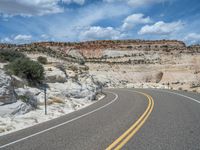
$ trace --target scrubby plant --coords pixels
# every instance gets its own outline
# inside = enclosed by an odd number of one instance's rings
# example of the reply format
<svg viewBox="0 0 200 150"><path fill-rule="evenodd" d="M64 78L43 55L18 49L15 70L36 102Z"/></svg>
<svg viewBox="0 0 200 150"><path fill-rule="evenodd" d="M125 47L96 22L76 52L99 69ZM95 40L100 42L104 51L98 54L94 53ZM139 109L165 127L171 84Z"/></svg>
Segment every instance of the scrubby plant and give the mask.
<svg viewBox="0 0 200 150"><path fill-rule="evenodd" d="M70 69L75 72L79 71L78 70L78 67L76 65L72 65L68 67L70 68L68 69Z"/></svg>
<svg viewBox="0 0 200 150"><path fill-rule="evenodd" d="M41 83L44 78L44 70L43 66L39 63L35 61L26 58L24 59L17 59L6 66L6 68L10 73L25 79L29 82L30 85L37 85Z"/></svg>
<svg viewBox="0 0 200 150"><path fill-rule="evenodd" d="M163 74L163 72L158 72L160 73L156 74L156 83L158 83L162 80Z"/></svg>
<svg viewBox="0 0 200 150"><path fill-rule="evenodd" d="M37 61L41 63L42 64L47 64L48 62L46 57L40 56L37 58Z"/></svg>
<svg viewBox="0 0 200 150"><path fill-rule="evenodd" d="M17 59L22 59L26 57L24 54L17 51L11 50L1 50L0 53L0 62L11 62Z"/></svg>
<svg viewBox="0 0 200 150"><path fill-rule="evenodd" d="M194 92L196 93L198 91L195 89L191 91Z"/></svg>
<svg viewBox="0 0 200 150"><path fill-rule="evenodd" d="M182 91L183 90L182 87L180 87L177 89Z"/></svg>
<svg viewBox="0 0 200 150"><path fill-rule="evenodd" d="M85 65L85 61L82 59L81 59L78 61L80 65Z"/></svg>
<svg viewBox="0 0 200 150"><path fill-rule="evenodd" d="M18 100L19 98L22 102L27 103L28 103L28 99L30 99L25 95L20 95L19 97L18 95Z"/></svg>

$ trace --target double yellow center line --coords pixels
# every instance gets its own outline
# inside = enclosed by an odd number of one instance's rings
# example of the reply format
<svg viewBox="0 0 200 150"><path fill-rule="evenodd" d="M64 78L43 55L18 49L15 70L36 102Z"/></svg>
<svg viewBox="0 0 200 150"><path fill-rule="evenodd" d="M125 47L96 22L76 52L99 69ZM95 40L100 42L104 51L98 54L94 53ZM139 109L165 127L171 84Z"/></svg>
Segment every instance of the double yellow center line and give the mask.
<svg viewBox="0 0 200 150"><path fill-rule="evenodd" d="M145 111L135 123L125 132L117 139L107 148L105 149L108 150L119 150L131 139L142 126L145 122L151 113L153 109L154 105L154 103L153 98L149 95L145 93L134 91L136 92L143 95L147 97L148 102L148 106Z"/></svg>

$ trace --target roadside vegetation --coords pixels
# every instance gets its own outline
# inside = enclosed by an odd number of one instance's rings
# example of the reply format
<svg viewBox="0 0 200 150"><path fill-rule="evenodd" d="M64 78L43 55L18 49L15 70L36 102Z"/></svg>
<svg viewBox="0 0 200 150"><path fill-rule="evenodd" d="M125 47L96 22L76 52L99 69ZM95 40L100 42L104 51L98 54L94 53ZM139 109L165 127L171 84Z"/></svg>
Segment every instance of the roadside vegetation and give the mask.
<svg viewBox="0 0 200 150"><path fill-rule="evenodd" d="M26 56L22 53L12 50L1 50L0 53L0 62L11 62L15 60L16 59L24 59L25 57Z"/></svg>
<svg viewBox="0 0 200 150"><path fill-rule="evenodd" d="M41 63L42 64L47 64L48 62L46 57L40 56L37 58L37 61Z"/></svg>
<svg viewBox="0 0 200 150"><path fill-rule="evenodd" d="M10 50L2 50L0 53L0 62L5 62L9 63L5 66L5 70L11 75L15 75L28 81L29 85L34 86L41 84L44 79L44 69L42 65L39 62L31 60L28 58L22 53L16 51Z"/></svg>

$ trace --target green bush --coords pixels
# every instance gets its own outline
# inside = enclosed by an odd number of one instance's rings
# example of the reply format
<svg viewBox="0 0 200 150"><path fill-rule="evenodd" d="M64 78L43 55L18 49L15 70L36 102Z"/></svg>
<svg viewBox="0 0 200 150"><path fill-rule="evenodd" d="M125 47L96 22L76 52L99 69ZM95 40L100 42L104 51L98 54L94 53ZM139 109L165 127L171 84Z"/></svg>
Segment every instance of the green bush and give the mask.
<svg viewBox="0 0 200 150"><path fill-rule="evenodd" d="M85 65L85 61L82 59L81 59L77 62L81 65Z"/></svg>
<svg viewBox="0 0 200 150"><path fill-rule="evenodd" d="M0 53L0 62L11 62L15 60L16 59L21 58L25 58L26 56L22 53L12 50L1 50Z"/></svg>
<svg viewBox="0 0 200 150"><path fill-rule="evenodd" d="M42 64L47 64L47 62L48 62L46 57L40 56L37 58L37 61L41 63Z"/></svg>
<svg viewBox="0 0 200 150"><path fill-rule="evenodd" d="M44 70L43 66L39 63L35 61L33 61L29 59L25 58L26 59L17 59L9 64L6 68L7 68L10 73L25 79L29 82L30 85L38 85L38 83L40 84L44 78Z"/></svg>

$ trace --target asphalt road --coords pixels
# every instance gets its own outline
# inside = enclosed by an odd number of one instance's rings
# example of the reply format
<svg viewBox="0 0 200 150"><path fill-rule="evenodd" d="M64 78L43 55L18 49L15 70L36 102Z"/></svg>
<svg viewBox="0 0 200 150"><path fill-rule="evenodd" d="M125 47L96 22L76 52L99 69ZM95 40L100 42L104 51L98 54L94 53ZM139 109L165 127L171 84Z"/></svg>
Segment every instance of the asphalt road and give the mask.
<svg viewBox="0 0 200 150"><path fill-rule="evenodd" d="M168 91L167 90L143 89L115 89L111 90L106 90L106 97L90 106L62 117L15 132L4 136L0 136L0 149L11 150L97 150L114 148L119 149L120 145L122 149L139 150L200 150L200 95L192 93ZM136 91L139 91L143 93L134 92Z"/></svg>

